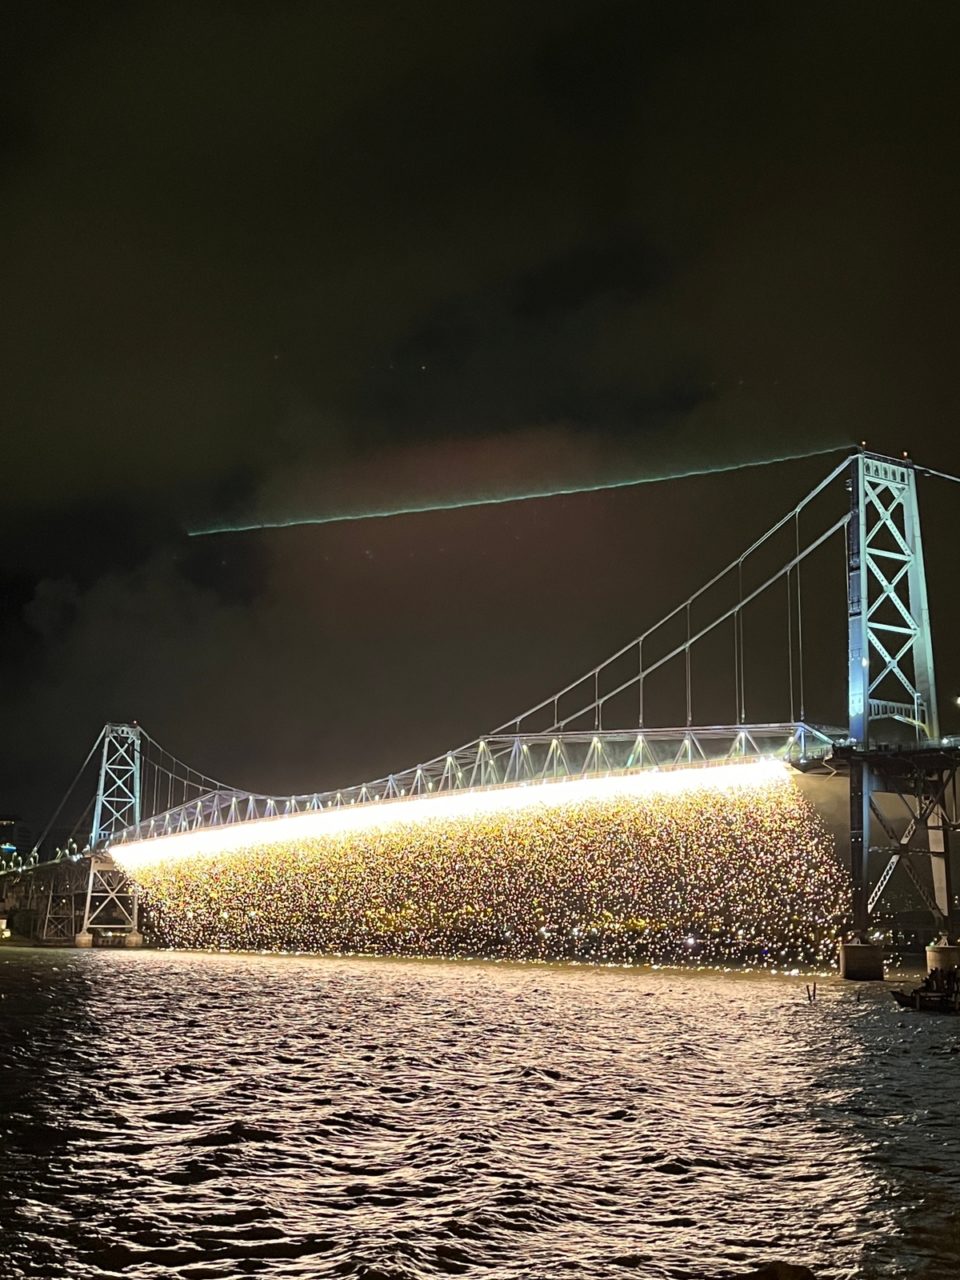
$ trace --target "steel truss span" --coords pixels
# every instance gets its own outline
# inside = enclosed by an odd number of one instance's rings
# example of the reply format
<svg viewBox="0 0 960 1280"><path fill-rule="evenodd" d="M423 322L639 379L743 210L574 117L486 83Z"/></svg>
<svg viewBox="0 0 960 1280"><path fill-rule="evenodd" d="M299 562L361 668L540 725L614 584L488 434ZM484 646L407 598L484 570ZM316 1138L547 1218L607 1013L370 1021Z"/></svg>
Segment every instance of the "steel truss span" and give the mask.
<svg viewBox="0 0 960 1280"><path fill-rule="evenodd" d="M122 844L274 817L402 800L406 798L647 771L704 766L769 758L801 763L825 757L843 735L841 731L796 722L745 726L718 726L582 733L499 735L484 738L401 773L341 790L286 797L267 796L228 788L214 788L197 798L125 829L111 843Z"/></svg>

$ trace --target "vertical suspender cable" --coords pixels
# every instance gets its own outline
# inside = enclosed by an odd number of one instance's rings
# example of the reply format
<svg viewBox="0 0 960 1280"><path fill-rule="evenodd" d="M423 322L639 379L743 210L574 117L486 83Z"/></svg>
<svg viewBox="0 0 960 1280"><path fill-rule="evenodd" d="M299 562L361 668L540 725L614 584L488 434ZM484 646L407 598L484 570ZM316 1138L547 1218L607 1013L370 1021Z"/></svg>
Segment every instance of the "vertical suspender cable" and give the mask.
<svg viewBox="0 0 960 1280"><path fill-rule="evenodd" d="M738 562L738 576L739 604L737 612L737 619L739 634L738 652L739 656L739 694L740 698L739 715L739 723L743 724L746 718L745 713L745 686L744 640L742 607L743 601L743 577L742 573L743 563L742 557Z"/></svg>
<svg viewBox="0 0 960 1280"><path fill-rule="evenodd" d="M686 607L687 640L685 651L686 701L686 723L688 727L692 724L692 699L691 676L691 646L690 641L691 631L690 603L688 599Z"/></svg>
<svg viewBox="0 0 960 1280"><path fill-rule="evenodd" d="M790 568L788 568L786 577L788 650L789 710L791 724L795 722L794 705L794 682L793 647L792 589Z"/></svg>
<svg viewBox="0 0 960 1280"><path fill-rule="evenodd" d="M800 720L805 722L805 707L803 661L803 643L800 552L799 517L799 507L795 515L795 540L797 561L796 568L796 595L797 617L798 655L799 693Z"/></svg>
<svg viewBox="0 0 960 1280"><path fill-rule="evenodd" d="M786 530L791 521L849 467L848 459L844 458L806 497L742 552L738 560L732 561L690 596L691 601L698 599L728 576L736 566L742 572L743 562L782 530ZM744 684L745 662L743 651L744 631L742 611L744 602L741 595L735 629L736 637L737 711L741 720L745 717L745 689ZM673 621L685 606L680 604L659 620L655 626L646 629L645 635L650 635L661 627ZM628 653L637 641L635 636L609 657L602 666L603 670ZM587 671L569 685L559 691L559 696L564 696L588 682L592 671ZM589 714L591 703L581 705L565 717L564 724L570 723ZM547 707L555 695L549 695L523 714L533 714ZM506 726L500 726L491 733L502 733ZM620 688L611 689L610 697L619 692ZM723 616L724 622L729 614L727 610Z"/></svg>
<svg viewBox="0 0 960 1280"><path fill-rule="evenodd" d="M740 721L740 606L733 616L733 718L739 725Z"/></svg>
<svg viewBox="0 0 960 1280"><path fill-rule="evenodd" d="M594 702L595 718L595 730L599 730L601 726L600 721L599 683L599 669L595 669L594 674L594 690L595 698Z"/></svg>
<svg viewBox="0 0 960 1280"><path fill-rule="evenodd" d="M83 763L78 770L71 783L42 832L40 836L33 846L31 852L38 854L41 845L50 833L63 808L84 771L103 741L105 730L101 729L89 751Z"/></svg>
<svg viewBox="0 0 960 1280"><path fill-rule="evenodd" d="M642 654L642 635L638 640L638 681L639 695L638 718L638 727L642 728L644 721L644 707L643 703L644 691L643 663Z"/></svg>

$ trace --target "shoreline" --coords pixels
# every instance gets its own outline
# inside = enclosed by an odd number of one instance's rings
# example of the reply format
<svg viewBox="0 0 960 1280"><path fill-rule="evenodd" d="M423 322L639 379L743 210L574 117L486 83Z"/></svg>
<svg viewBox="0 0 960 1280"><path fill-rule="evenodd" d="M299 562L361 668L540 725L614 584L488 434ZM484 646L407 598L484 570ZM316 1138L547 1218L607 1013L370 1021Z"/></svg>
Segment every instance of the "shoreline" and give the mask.
<svg viewBox="0 0 960 1280"><path fill-rule="evenodd" d="M743 964L712 965L708 964L594 962L586 960L501 957L474 955L443 955L367 952L252 950L224 948L178 948L145 943L142 947L132 948L113 945L88 948L35 943L20 937L0 940L0 948L18 952L51 953L76 952L80 954L116 952L133 955L143 953L171 955L333 961L355 961L373 963L449 966L475 966L539 970L584 971L647 975L657 973L679 976L711 975L764 976L820 981L840 978L839 970ZM850 982L851 988L863 985L894 984L912 980L926 972L923 953L905 953L905 962L887 967L883 979L872 983Z"/></svg>

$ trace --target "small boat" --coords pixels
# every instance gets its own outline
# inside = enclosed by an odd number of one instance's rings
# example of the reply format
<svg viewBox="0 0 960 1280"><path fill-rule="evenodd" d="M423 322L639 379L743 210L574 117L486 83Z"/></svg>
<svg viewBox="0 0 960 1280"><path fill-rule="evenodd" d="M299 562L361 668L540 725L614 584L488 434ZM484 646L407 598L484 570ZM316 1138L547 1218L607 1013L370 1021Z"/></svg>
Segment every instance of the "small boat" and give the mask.
<svg viewBox="0 0 960 1280"><path fill-rule="evenodd" d="M957 994L919 988L909 993L894 989L891 993L897 1005L903 1008L921 1012L948 1014L960 1014L960 998Z"/></svg>

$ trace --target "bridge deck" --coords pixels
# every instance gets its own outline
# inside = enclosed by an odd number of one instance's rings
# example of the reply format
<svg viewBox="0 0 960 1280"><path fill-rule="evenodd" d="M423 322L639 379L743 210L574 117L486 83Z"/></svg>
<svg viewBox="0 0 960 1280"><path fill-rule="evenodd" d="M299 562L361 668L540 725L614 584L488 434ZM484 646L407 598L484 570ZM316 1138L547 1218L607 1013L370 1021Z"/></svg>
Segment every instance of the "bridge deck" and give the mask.
<svg viewBox="0 0 960 1280"><path fill-rule="evenodd" d="M212 790L123 830L111 840L113 844L153 839L189 831L346 806L362 806L412 797L651 770L699 766L772 757L800 763L827 755L845 736L842 730L792 722L774 724L641 729L488 736L396 775L334 791L279 797L223 788Z"/></svg>

